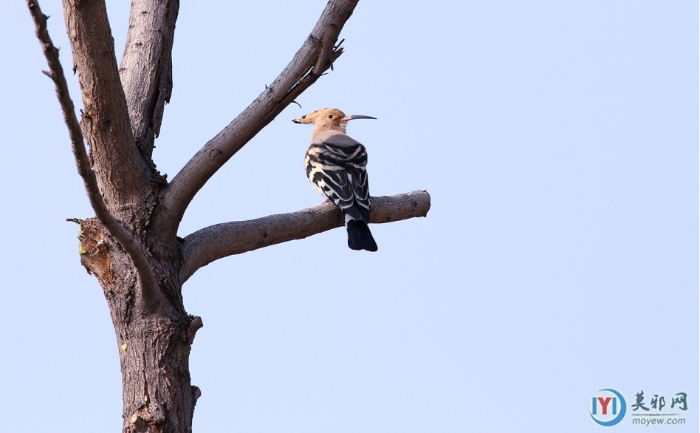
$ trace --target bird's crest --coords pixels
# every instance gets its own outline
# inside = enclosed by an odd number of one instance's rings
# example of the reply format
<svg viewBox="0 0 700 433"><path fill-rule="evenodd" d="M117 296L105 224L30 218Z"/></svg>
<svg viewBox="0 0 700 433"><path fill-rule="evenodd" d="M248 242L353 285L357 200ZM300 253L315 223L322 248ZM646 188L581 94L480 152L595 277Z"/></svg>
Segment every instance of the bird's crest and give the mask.
<svg viewBox="0 0 700 433"><path fill-rule="evenodd" d="M324 108L292 120L294 123L301 124L314 124L315 126L312 137L323 131L334 130L346 134L346 125L349 120L358 119L375 119L374 117L359 115L346 116L341 110L334 108Z"/></svg>

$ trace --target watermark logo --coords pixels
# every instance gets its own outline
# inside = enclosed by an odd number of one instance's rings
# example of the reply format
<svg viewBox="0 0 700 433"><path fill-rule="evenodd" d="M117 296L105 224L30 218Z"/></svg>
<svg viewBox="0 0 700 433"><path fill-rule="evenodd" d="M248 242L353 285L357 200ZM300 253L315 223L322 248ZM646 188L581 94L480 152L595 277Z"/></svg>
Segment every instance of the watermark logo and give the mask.
<svg viewBox="0 0 700 433"><path fill-rule="evenodd" d="M606 427L613 426L622 421L626 413L626 403L624 398L618 391L611 389L602 389L592 397L590 413L591 418L598 424Z"/></svg>
<svg viewBox="0 0 700 433"><path fill-rule="evenodd" d="M610 427L619 424L628 413L632 425L646 426L653 425L665 425L669 426L686 425L685 415L689 409L688 402L688 394L684 392L678 392L674 395L668 394L663 394L656 392L645 394L644 390L634 393L634 399L631 399L629 409L625 399L620 392L609 388L598 390L591 399L589 413L593 421L602 427Z"/></svg>

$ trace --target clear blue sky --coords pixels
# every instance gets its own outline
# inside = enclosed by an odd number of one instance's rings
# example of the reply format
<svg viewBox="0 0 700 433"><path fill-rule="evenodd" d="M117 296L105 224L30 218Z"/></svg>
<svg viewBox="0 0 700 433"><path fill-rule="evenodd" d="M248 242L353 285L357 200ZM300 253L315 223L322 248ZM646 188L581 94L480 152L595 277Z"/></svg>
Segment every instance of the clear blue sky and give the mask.
<svg viewBox="0 0 700 433"><path fill-rule="evenodd" d="M361 1L342 34L346 51L331 71L292 105L230 161L203 189L184 218L180 236L211 224L299 210L323 201L306 181L301 162L312 131L289 120L328 105L379 119L351 123L348 133L368 147L371 192L380 196L427 188L433 199L429 217L371 227L381 250L375 254L348 251L342 229L219 261L199 271L183 288L187 311L204 319L191 356L192 382L203 390L195 411L194 432L603 432L589 417L591 397L601 388L615 388L630 401L642 389L648 397L686 392L690 403L684 427L660 427L663 431L698 432L698 4L692 1ZM117 432L121 425L121 380L115 336L100 286L79 264L75 226L64 219L92 215L73 161L51 81L39 72L46 67L24 1L7 1L0 8L0 121L4 166L0 173L1 288L0 409L6 431ZM309 33L325 4L322 0L182 3L174 47L174 88L154 155L158 168L172 178L179 168L279 74ZM41 2L67 71L72 65L59 0ZM129 1L109 4L119 58L125 41ZM617 432L638 431L629 417L613 429ZM80 105L76 76L71 75L72 97Z"/></svg>

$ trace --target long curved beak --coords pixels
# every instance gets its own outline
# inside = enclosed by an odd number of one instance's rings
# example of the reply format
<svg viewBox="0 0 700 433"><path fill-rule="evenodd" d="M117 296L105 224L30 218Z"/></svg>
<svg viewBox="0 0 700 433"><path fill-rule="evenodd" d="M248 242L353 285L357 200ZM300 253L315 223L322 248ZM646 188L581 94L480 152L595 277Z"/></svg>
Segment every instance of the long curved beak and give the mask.
<svg viewBox="0 0 700 433"><path fill-rule="evenodd" d="M361 115L348 115L350 116L346 116L340 120L346 121L358 119L372 119L376 120L377 118L371 116Z"/></svg>

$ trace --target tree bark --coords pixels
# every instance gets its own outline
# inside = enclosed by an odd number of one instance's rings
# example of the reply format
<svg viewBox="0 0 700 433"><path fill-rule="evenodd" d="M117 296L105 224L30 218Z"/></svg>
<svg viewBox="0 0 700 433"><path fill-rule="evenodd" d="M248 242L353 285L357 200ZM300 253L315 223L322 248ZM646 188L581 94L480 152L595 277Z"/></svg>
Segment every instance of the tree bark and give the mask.
<svg viewBox="0 0 700 433"><path fill-rule="evenodd" d="M251 105L199 151L169 183L156 171L151 155L172 88L172 50L179 0L133 0L129 31L121 69L117 69L114 46L104 0L63 0L64 15L85 109L79 125L56 49L49 38L45 17L36 0L26 0L50 70L45 73L53 80L69 133L77 167L96 217L80 221L80 263L95 277L103 288L116 334L122 372L124 433L159 432L178 433L191 432L194 408L201 391L190 383L189 354L197 330L203 326L201 318L187 314L182 299L182 285L196 270L220 258L323 232L343 224L341 212L330 203L288 214L274 215L251 221L225 223L201 229L183 239L176 237L179 223L193 197L216 171L302 92L327 71L343 51L335 42L359 0L330 0L312 32L284 71ZM431 198L424 190L396 196L372 198L371 222L380 223L427 215Z"/></svg>
<svg viewBox="0 0 700 433"><path fill-rule="evenodd" d="M190 432L195 403L200 394L199 388L191 385L189 370L189 354L196 330L203 325L200 318L186 314L180 297L172 298L158 311L145 314L137 309L137 279L130 261L125 252L113 239L96 218L80 222L79 238L80 242L81 262L88 272L96 277L101 285L108 304L117 339L122 374L123 396L123 432ZM161 283L161 287L171 294L179 293L179 278L175 277ZM166 256L166 262L177 270L180 261L170 261ZM167 283L177 285L166 287Z"/></svg>
<svg viewBox="0 0 700 433"><path fill-rule="evenodd" d="M117 69L113 40L104 1L63 0L64 16L71 44L73 58L83 96L84 112L81 123L83 133L90 146L90 154L100 191L110 212L132 230L146 226L146 221L135 217L148 201L151 209L155 203L155 197L149 183L148 166L136 147L129 119L127 104Z"/></svg>
<svg viewBox="0 0 700 433"><path fill-rule="evenodd" d="M165 104L169 102L173 86L172 73L172 49L174 38L175 25L179 8L179 0L167 0L154 3L148 0L133 0L132 3L126 45L121 62L119 71L126 98L136 143L144 156L150 160L154 146L154 140L159 135Z"/></svg>
<svg viewBox="0 0 700 433"><path fill-rule="evenodd" d="M327 201L316 207L286 214L272 215L254 220L224 223L211 226L197 231L184 238L184 263L182 271L182 282L186 281L198 269L221 258L293 240L302 239L344 225L344 218L339 208ZM415 191L410 193L387 197L371 197L372 209L370 215L370 223L387 223L420 216L425 217L430 209L430 195L425 191Z"/></svg>
<svg viewBox="0 0 700 433"><path fill-rule="evenodd" d="M119 347L122 375L124 432L190 432L195 402L200 391L190 383L189 366L190 345L193 339L192 323L202 323L186 313L182 300L180 279L181 249L175 237L167 238L149 228L152 214L157 205L162 180L158 178L150 161L150 155L137 145L133 132L148 131L143 125L152 122L152 117L134 117L137 122L133 129L125 93L118 72L111 31L103 1L64 0L64 14L85 108L81 124L83 133L90 145L90 161L107 208L131 233L144 250L155 281L150 290L141 282L127 253L97 219L81 223L81 261L89 272L98 278L108 303ZM145 71L152 69L147 59L141 67ZM150 2L149 11L159 2Z"/></svg>

